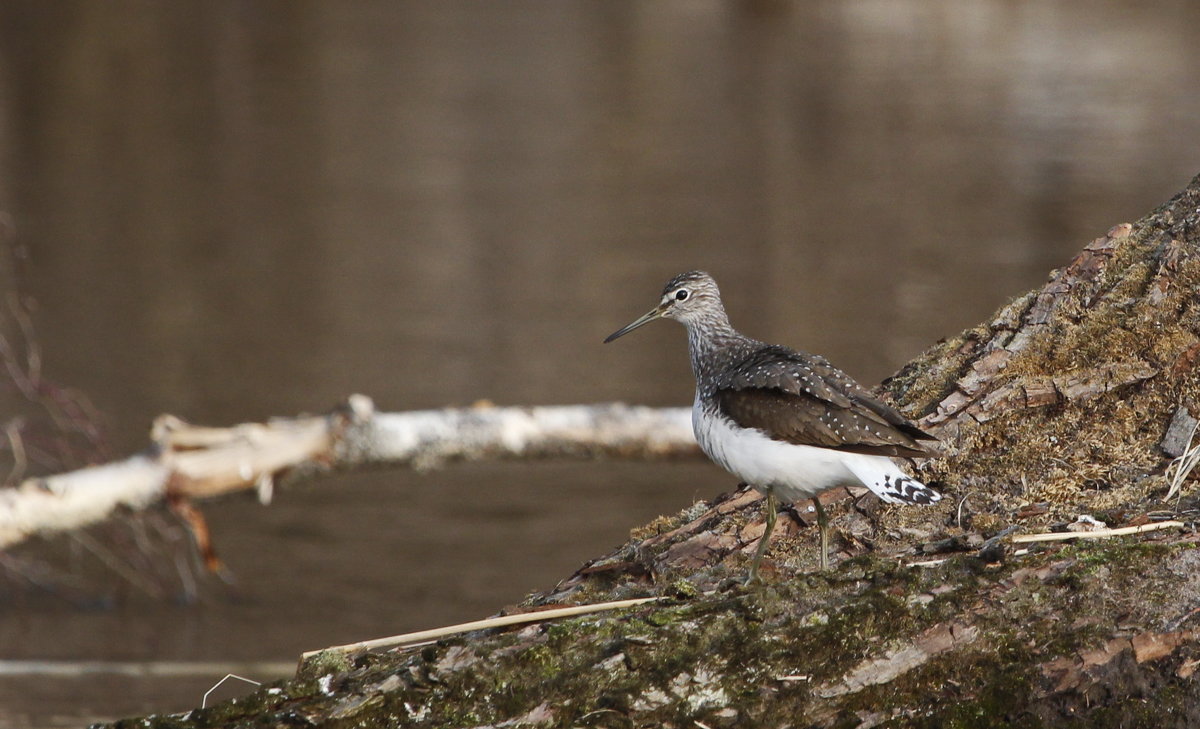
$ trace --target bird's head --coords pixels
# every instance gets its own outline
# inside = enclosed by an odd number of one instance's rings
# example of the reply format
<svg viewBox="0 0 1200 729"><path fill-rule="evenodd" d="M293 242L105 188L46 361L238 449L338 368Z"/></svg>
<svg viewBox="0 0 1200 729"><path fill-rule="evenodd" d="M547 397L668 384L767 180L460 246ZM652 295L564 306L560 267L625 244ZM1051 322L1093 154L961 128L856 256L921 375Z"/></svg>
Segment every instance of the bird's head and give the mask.
<svg viewBox="0 0 1200 729"><path fill-rule="evenodd" d="M610 335L604 341L608 343L656 319L663 318L675 319L685 324L696 322L715 313L724 311L717 284L710 275L702 271L691 271L674 276L664 287L660 302L656 307L634 321Z"/></svg>

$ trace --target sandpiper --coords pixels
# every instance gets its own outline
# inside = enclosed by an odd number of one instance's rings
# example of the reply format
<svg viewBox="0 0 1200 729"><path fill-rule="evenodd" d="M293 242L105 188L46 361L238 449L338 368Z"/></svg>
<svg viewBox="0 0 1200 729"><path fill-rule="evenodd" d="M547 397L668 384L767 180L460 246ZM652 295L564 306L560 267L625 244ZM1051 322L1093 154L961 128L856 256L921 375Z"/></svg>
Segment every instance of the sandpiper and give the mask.
<svg viewBox="0 0 1200 729"><path fill-rule="evenodd" d="M673 318L686 326L696 389L692 412L693 431L702 450L717 464L766 495L766 525L751 564L748 580L754 582L776 520L777 500L790 503L812 498L819 526L821 568L828 568L828 521L817 495L836 486L861 483L888 503L931 504L942 495L901 471L892 457L931 457L936 439L918 428L893 408L875 399L867 390L822 357L748 338L731 327L715 280L705 272L693 271L674 276L664 287L658 306L605 339L605 344L657 318Z"/></svg>

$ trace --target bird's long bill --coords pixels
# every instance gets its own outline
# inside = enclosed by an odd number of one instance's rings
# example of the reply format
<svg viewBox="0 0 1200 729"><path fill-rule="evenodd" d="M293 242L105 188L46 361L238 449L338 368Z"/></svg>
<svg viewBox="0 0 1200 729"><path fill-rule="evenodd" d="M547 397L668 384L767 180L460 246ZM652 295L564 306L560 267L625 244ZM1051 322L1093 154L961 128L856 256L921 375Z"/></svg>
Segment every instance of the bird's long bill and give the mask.
<svg viewBox="0 0 1200 729"><path fill-rule="evenodd" d="M661 308L655 308L639 318L608 336L603 343L608 343L658 318L662 316L663 312Z"/></svg>

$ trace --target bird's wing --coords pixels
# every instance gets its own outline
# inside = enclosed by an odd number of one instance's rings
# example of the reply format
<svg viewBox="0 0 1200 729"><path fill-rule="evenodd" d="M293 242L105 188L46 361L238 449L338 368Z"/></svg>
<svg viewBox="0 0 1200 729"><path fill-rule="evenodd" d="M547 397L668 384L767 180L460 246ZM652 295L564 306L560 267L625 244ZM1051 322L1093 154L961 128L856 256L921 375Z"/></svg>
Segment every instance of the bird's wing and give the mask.
<svg viewBox="0 0 1200 729"><path fill-rule="evenodd" d="M774 439L802 445L811 445L874 455L914 457L929 455L928 446L919 441L937 441L934 437L920 430L893 408L877 400L847 375L820 357L801 355L785 348L768 346L758 350L719 380L716 397L721 412L742 427L759 429Z"/></svg>

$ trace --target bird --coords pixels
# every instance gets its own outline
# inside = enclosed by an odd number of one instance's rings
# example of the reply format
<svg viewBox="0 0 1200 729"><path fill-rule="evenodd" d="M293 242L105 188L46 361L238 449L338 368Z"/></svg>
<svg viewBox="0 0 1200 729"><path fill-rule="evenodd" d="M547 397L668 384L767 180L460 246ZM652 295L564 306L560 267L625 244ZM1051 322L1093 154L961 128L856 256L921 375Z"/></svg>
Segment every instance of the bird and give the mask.
<svg viewBox="0 0 1200 729"><path fill-rule="evenodd" d="M713 462L765 495L765 527L748 572L747 583L757 583L760 564L776 521L777 502L794 503L811 498L817 517L820 536L820 565L823 570L829 567L828 519L817 496L836 486L862 484L887 503L930 504L940 501L942 494L902 471L892 458L937 456L937 441L821 356L749 338L732 328L714 278L704 271L688 271L668 280L657 306L604 339L607 344L657 319L673 319L685 325L696 388L691 421L699 447Z"/></svg>

